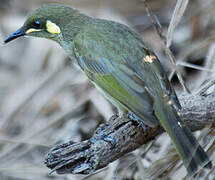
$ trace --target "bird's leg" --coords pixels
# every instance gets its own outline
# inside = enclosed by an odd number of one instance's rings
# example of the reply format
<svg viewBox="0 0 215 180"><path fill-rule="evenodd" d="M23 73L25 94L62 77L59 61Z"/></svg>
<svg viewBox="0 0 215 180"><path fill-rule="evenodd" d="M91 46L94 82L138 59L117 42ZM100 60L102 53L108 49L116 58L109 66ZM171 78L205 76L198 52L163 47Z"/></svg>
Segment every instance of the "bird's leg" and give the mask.
<svg viewBox="0 0 215 180"><path fill-rule="evenodd" d="M103 140L109 143L114 146L116 143L115 139L106 134L106 133L101 127L101 129L98 133L97 131L98 136L97 136L98 138ZM124 116L128 113L128 111L122 107L118 106L117 107L118 112L117 116L119 116L115 119L123 117ZM92 139L93 141L97 139Z"/></svg>
<svg viewBox="0 0 215 180"><path fill-rule="evenodd" d="M121 117L125 117L126 114L128 114L128 112L125 108L119 107L117 107L118 113L118 115L121 119Z"/></svg>
<svg viewBox="0 0 215 180"><path fill-rule="evenodd" d="M144 130L145 132L147 129L147 127L146 126L141 119L140 119L132 113L128 112L130 113L127 113L127 117L132 120L137 122Z"/></svg>
<svg viewBox="0 0 215 180"><path fill-rule="evenodd" d="M119 117L124 117L122 116L127 117L132 120L138 123L144 130L145 132L147 129L147 127L146 126L141 119L140 119L132 113L130 113L127 109L120 107L118 107L118 113Z"/></svg>

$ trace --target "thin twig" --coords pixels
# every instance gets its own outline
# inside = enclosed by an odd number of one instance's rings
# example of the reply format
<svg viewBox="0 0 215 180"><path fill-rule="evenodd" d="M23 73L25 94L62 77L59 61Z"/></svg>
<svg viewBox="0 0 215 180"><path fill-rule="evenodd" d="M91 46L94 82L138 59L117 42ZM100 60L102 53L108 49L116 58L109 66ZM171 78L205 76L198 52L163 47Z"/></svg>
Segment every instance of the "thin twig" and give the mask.
<svg viewBox="0 0 215 180"><path fill-rule="evenodd" d="M150 18L153 25L156 31L160 38L166 54L167 54L172 63L173 66L173 70L172 71L176 72L176 74L182 86L185 91L185 92L190 93L190 91L186 85L182 77L181 73L177 70L176 61L176 60L173 54L169 48L168 48L166 44L167 40L165 36L163 35L163 31L162 27L157 18L154 17L156 16L152 14L147 4L146 0L143 0L144 5L147 13Z"/></svg>

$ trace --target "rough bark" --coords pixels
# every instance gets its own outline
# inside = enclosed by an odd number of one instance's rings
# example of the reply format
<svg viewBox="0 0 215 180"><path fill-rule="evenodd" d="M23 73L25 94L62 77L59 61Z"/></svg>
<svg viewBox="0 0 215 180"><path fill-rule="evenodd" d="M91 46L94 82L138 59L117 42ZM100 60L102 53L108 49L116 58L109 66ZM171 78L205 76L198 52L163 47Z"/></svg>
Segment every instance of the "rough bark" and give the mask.
<svg viewBox="0 0 215 180"><path fill-rule="evenodd" d="M160 125L154 128L148 127L144 130L138 123L127 118L118 118L114 115L106 124L102 124L95 132L93 136L88 140L82 142L76 143L70 142L63 144L58 145L52 148L48 153L45 158L45 162L46 166L52 170L51 172L55 171L60 174L70 173L75 174L89 174L108 165L110 163L124 155L124 154L132 151L138 148L142 145L147 143L158 135L164 131ZM182 119L192 131L199 130L205 127L215 127L215 122L214 118L215 116L215 95L212 94L207 96L196 96L188 94L184 94L179 96L180 101L183 108L180 112Z"/></svg>

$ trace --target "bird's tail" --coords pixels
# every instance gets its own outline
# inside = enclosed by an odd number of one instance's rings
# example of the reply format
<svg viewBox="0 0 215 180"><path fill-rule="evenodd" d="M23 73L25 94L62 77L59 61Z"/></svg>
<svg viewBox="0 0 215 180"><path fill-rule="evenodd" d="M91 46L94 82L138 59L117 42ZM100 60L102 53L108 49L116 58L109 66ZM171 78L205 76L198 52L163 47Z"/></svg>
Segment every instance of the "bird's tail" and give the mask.
<svg viewBox="0 0 215 180"><path fill-rule="evenodd" d="M168 105L164 106L163 103L155 103L154 107L156 116L159 120L161 124L170 137L173 143L183 162L183 163L187 170L189 176L192 176L208 163L209 161L208 157L204 151L190 131L181 120L175 109L172 105Z"/></svg>

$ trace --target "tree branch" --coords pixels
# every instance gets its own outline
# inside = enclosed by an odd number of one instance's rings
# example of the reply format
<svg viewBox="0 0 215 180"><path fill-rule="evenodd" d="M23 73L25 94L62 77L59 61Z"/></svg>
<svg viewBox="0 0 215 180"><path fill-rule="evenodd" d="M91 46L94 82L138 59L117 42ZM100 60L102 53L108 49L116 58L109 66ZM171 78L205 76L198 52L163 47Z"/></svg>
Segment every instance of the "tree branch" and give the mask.
<svg viewBox="0 0 215 180"><path fill-rule="evenodd" d="M125 154L134 150L138 148L142 145L147 143L163 132L161 125L154 128L147 127L145 131L138 123L127 118L118 118L114 115L107 123L99 126L92 137L88 140L78 143L70 142L53 147L48 153L45 158L45 162L46 166L52 170L51 172L55 171L60 174L70 173L75 174L89 174L108 165L110 163L119 158ZM196 96L188 94L184 94L179 96L180 101L183 108L180 113L183 120L192 131L199 130L205 127L215 127L215 122L214 118L215 116L215 95L211 94L207 96ZM114 143L110 141L107 141L108 137L111 141L112 137L115 140Z"/></svg>

